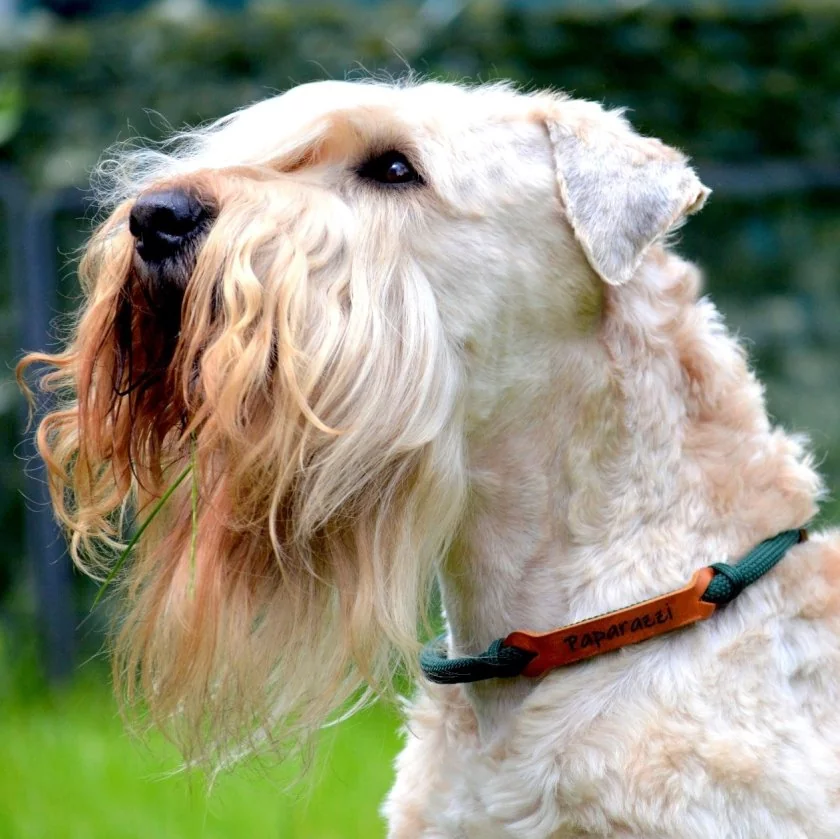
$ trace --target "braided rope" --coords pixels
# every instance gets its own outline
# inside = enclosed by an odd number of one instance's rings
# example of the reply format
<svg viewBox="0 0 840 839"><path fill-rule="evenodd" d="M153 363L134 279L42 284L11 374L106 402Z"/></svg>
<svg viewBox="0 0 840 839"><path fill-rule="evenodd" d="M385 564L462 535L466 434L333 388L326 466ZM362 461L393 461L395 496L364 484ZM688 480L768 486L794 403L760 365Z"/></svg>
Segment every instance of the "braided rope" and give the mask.
<svg viewBox="0 0 840 839"><path fill-rule="evenodd" d="M701 598L707 602L723 605L735 598L743 589L756 581L776 565L792 547L805 539L803 530L791 530L780 533L776 536L761 543L736 564L716 563L710 566L717 572Z"/></svg>
<svg viewBox="0 0 840 839"><path fill-rule="evenodd" d="M503 645L501 637L492 642L486 651L478 655L455 658L447 658L447 635L444 634L425 646L421 653L420 659L421 669L428 680L440 684L451 684L472 682L495 678L513 677L519 675L535 654L517 647Z"/></svg>

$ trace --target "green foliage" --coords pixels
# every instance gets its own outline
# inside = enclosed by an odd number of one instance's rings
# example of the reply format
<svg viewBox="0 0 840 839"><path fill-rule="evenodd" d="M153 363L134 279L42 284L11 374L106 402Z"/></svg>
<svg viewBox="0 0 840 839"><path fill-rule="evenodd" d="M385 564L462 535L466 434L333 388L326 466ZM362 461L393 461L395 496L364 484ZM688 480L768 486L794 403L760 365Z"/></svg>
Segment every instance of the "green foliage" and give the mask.
<svg viewBox="0 0 840 839"><path fill-rule="evenodd" d="M23 123L4 153L39 183L78 182L103 147L134 132L157 137L167 123L176 126L211 119L280 88L316 78L341 77L354 68L404 73L406 61L419 72L480 79L506 77L531 85L563 87L577 95L631 108L641 129L689 149L696 158L739 160L765 156L834 158L840 123L836 95L840 82L840 12L779 13L763 18L722 14L698 16L659 10L604 16L510 7L488 1L471 3L451 22L440 22L408 5L265 6L240 17L210 14L179 23L149 14L59 26L0 55L0 70L19 74L26 103ZM163 116L149 119L150 110Z"/></svg>
<svg viewBox="0 0 840 839"><path fill-rule="evenodd" d="M526 85L558 87L612 106L629 106L636 126L686 150L701 162L752 163L766 159L816 162L837 166L840 131L840 7L833 3L791 4L765 15L732 12L732 4L704 5L705 11L667 11L657 4L639 11L609 12L605 3L579 2L572 11L475 0L450 19L446 4L264 4L238 16L210 13L180 22L154 12L106 17L87 23L45 25L32 35L0 47L0 159L16 166L37 189L83 183L104 147L132 136L161 137L170 127L205 122L300 81L381 71L401 75L408 65L423 74L479 80L507 77ZM734 328L744 336L766 382L771 409L778 420L811 434L830 486L840 486L840 382L835 371L840 348L840 191L799 190L768 197L727 197L725 176L705 211L686 226L680 248L707 268L709 289ZM0 373L1 521L8 539L0 558L0 592L12 558L20 555L21 503L13 493L21 481L11 454L16 410L8 375ZM0 229L0 322L11 323L3 237ZM840 502L827 506L829 517L840 517ZM1 345L10 357L16 344Z"/></svg>
<svg viewBox="0 0 840 839"><path fill-rule="evenodd" d="M19 79L16 74L8 73L0 79L0 147L13 137L19 129L22 121L23 105L23 96Z"/></svg>

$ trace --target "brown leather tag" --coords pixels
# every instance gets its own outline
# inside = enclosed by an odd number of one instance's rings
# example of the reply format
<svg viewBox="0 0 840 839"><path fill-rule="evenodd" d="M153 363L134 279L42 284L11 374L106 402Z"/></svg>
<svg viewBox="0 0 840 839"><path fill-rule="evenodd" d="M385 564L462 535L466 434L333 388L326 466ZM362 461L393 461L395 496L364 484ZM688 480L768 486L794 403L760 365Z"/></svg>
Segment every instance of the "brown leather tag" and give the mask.
<svg viewBox="0 0 840 839"><path fill-rule="evenodd" d="M714 570L708 567L697 570L689 584L680 589L635 605L545 633L513 632L502 643L537 653L524 669L523 676L538 676L547 670L569 664L646 640L710 617L717 607L700 599L714 576Z"/></svg>

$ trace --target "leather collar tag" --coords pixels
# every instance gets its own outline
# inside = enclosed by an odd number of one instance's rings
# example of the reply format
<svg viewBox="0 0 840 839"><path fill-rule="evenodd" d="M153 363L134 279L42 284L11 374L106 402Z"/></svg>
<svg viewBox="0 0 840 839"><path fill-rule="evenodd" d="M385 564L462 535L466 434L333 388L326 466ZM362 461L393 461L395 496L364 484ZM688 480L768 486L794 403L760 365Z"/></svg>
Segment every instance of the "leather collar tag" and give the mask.
<svg viewBox="0 0 840 839"><path fill-rule="evenodd" d="M537 676L548 670L576 662L646 640L710 617L717 606L701 599L715 574L711 567L698 569L689 584L682 588L632 606L544 633L514 631L504 639L503 644L520 648L536 654L521 673L526 676Z"/></svg>

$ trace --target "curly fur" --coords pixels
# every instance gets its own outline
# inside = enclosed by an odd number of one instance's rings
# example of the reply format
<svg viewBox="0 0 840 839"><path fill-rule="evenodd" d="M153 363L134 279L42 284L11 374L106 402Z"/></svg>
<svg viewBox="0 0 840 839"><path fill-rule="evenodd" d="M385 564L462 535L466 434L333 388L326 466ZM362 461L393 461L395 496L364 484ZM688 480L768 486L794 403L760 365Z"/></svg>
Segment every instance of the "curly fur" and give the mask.
<svg viewBox="0 0 840 839"><path fill-rule="evenodd" d="M222 761L268 742L302 741L353 697L385 692L400 661L413 670L431 579L438 574L453 653L476 653L514 628L544 630L627 605L682 585L697 567L741 554L760 540L810 520L822 489L803 441L772 427L744 354L700 292L698 272L664 247L668 237L709 195L680 153L634 132L620 113L551 93L521 94L510 87L326 82L297 88L153 149L122 151L102 164L98 195L109 216L90 241L80 271L86 299L68 349L57 355L32 354L21 363L53 365L42 384L63 400L38 430L58 516L70 532L72 557L84 570L103 576L120 548L125 520L149 511L187 464L195 466L144 536L122 581L122 615L115 651L116 679L195 760ZM840 644L840 539L827 533L792 551L779 568L703 625L545 676L461 687L421 687L411 708L395 786L384 808L392 839L460 837L833 838L840 834ZM139 263L126 221L134 199L148 189L187 188L214 212L213 224L163 274ZM423 183L391 189L361 179L359 165L389 148L402 151L417 167Z"/></svg>

